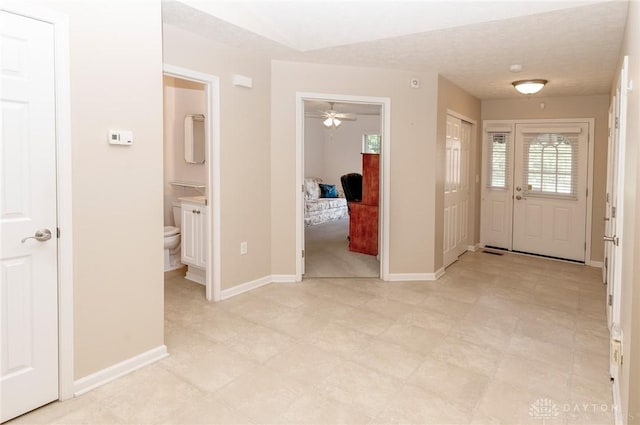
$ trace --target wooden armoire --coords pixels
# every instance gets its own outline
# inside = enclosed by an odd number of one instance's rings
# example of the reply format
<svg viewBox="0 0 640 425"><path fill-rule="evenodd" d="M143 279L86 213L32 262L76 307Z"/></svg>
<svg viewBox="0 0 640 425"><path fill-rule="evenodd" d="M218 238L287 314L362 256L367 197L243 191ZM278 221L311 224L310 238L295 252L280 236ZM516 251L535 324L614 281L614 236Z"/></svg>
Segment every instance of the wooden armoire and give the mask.
<svg viewBox="0 0 640 425"><path fill-rule="evenodd" d="M378 255L378 231L379 209L379 154L362 153L362 201L358 202L349 202L349 250L355 252L371 255Z"/></svg>

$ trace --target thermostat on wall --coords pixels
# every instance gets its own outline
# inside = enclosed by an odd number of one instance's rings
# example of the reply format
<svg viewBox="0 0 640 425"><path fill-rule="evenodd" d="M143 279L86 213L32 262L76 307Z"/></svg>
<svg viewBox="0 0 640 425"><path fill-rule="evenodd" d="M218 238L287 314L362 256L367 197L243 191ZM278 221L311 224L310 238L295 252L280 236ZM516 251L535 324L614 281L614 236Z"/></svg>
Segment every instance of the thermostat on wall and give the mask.
<svg viewBox="0 0 640 425"><path fill-rule="evenodd" d="M132 145L133 141L133 135L132 131L118 130L109 130L108 141L110 144L119 145Z"/></svg>

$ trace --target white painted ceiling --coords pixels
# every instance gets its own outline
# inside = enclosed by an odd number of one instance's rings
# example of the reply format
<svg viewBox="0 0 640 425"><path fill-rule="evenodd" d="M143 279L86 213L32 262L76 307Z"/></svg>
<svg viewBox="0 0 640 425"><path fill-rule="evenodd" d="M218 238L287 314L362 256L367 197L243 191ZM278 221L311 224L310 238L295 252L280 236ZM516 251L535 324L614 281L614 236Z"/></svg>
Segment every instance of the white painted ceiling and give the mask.
<svg viewBox="0 0 640 425"><path fill-rule="evenodd" d="M529 78L543 78L550 81L539 96L570 96L608 93L614 74L625 24L628 4L626 0L606 1L548 1L540 0L518 1L314 1L224 1L184 0L163 2L163 18L164 22L235 47L245 49L277 59L311 62L437 72L477 97L483 99L518 97L510 83L515 80ZM523 65L523 72L516 74L509 72L509 66L516 63Z"/></svg>

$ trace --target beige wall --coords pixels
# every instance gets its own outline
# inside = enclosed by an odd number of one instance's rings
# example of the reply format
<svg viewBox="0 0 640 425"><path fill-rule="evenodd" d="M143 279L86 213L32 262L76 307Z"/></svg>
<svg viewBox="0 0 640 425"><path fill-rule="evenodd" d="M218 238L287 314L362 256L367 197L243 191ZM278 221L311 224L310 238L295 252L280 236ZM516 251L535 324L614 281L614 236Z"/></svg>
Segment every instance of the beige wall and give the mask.
<svg viewBox="0 0 640 425"><path fill-rule="evenodd" d="M629 80L634 82L633 90L627 91L628 103L626 133L624 209L623 237L621 241L623 263L621 289L621 326L623 334L623 356L624 360L620 373L619 383L621 391L622 412L625 419L630 424L640 424L640 277L638 270L640 263L640 210L637 206L640 198L640 189L638 167L640 167L640 150L638 145L640 138L640 95L636 87L640 81L640 3L633 1L629 3L627 24L618 70L622 67L622 56L629 55ZM611 92L616 93L617 77Z"/></svg>
<svg viewBox="0 0 640 425"><path fill-rule="evenodd" d="M169 182L175 181L192 182L207 184L208 163L200 164L187 163L184 158L184 119L186 115L195 114L205 114L206 110L205 85L168 76L164 76L164 83L164 209L164 225L175 225L173 216L172 205L177 197L199 195L205 193L197 189L170 185Z"/></svg>
<svg viewBox="0 0 640 425"><path fill-rule="evenodd" d="M305 177L316 177L324 179L324 168L325 130L320 119L306 117L304 127L304 138L305 142L304 151L305 160L304 167L304 171Z"/></svg>
<svg viewBox="0 0 640 425"><path fill-rule="evenodd" d="M558 97L550 98L538 97L501 100L482 100L482 120L507 119L533 119L578 118L595 118L595 134L592 213L591 242L592 243L590 257L594 261L602 262L604 257L604 247L603 242L606 187L607 150L608 140L608 120L609 98L606 94L598 96ZM544 110L539 106L544 102Z"/></svg>
<svg viewBox="0 0 640 425"><path fill-rule="evenodd" d="M271 184L273 188L271 201L272 219L272 274L294 274L297 254L295 250L296 220L295 214L296 176L295 172L296 156L296 92L307 92L386 97L391 97L390 180L390 273L434 273L434 231L433 227L435 190L433 171L436 163L435 143L437 74L394 70L273 61L271 72L272 79L271 100ZM421 89L410 89L409 82L414 76L421 79Z"/></svg>
<svg viewBox="0 0 640 425"><path fill-rule="evenodd" d="M444 193L446 142L446 126L447 110L455 112L476 122L475 129L469 151L469 208L468 233L469 237L468 244L473 245L479 241L480 199L479 186L476 182L475 176L480 173L481 147L481 107L480 100L474 97L440 75L438 81L437 154L438 158L436 172L436 213L434 225L435 229L435 268L439 270L443 265L444 204Z"/></svg>
<svg viewBox="0 0 640 425"><path fill-rule="evenodd" d="M74 380L81 378L163 344L163 242L162 225L162 68L161 11L159 2L129 2L93 1L90 7L80 2L59 2L45 1L44 6L69 17L70 52L72 173L74 252ZM133 131L134 143L129 147L108 145L107 138L108 129L127 129Z"/></svg>
<svg viewBox="0 0 640 425"><path fill-rule="evenodd" d="M210 74L220 78L221 192L221 247L222 277L221 288L225 289L269 275L271 266L270 224L271 220L270 199L271 194L270 177L270 61L256 53L236 50L170 25L164 25L163 30L164 63ZM232 86L232 74L241 74L253 78L253 89ZM248 242L248 253L241 256L239 247L242 241ZM291 116L287 120L296 121Z"/></svg>

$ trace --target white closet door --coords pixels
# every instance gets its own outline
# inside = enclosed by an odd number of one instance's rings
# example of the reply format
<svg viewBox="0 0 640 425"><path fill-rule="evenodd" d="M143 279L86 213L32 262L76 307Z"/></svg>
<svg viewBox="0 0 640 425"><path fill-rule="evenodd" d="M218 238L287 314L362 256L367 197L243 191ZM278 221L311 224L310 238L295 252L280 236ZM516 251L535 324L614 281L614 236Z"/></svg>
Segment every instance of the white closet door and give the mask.
<svg viewBox="0 0 640 425"><path fill-rule="evenodd" d="M444 224L443 247L443 258L445 267L454 262L466 249L468 236L467 224L468 220L468 154L472 125L452 116L447 116L446 139L445 183L444 192Z"/></svg>
<svg viewBox="0 0 640 425"><path fill-rule="evenodd" d="M56 212L56 149L53 29L51 24L2 11L0 15L0 84L2 135L0 154L0 232L2 234L0 256L0 423L58 398L58 318ZM34 238L22 239L39 235L39 240Z"/></svg>

